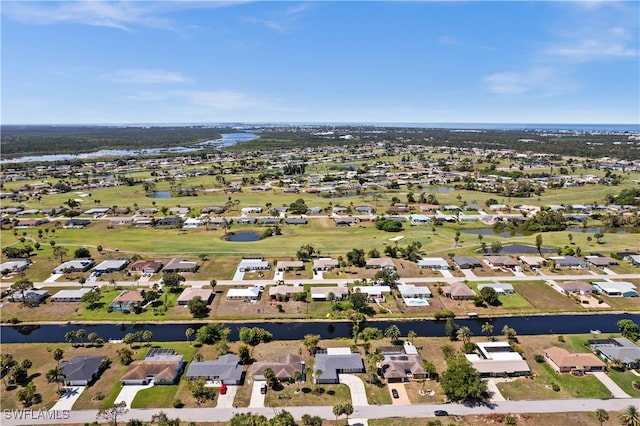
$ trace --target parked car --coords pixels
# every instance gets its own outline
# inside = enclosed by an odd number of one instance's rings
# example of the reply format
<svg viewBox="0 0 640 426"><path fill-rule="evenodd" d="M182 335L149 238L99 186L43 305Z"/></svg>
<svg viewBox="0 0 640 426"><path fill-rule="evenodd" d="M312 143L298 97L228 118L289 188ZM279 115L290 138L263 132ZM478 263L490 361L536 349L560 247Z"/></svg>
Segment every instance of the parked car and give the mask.
<svg viewBox="0 0 640 426"><path fill-rule="evenodd" d="M394 399L398 399L399 398L399 394L397 390L396 389L392 389L391 392Z"/></svg>
<svg viewBox="0 0 640 426"><path fill-rule="evenodd" d="M223 385L220 387L219 393L222 395L226 394L227 392L227 386L225 384L221 384Z"/></svg>
<svg viewBox="0 0 640 426"><path fill-rule="evenodd" d="M443 410L435 410L434 413L434 415L439 417L442 416L447 416L449 415L447 411Z"/></svg>
<svg viewBox="0 0 640 426"><path fill-rule="evenodd" d="M267 390L267 386L268 385L265 384L261 385L260 390L261 394L266 394Z"/></svg>

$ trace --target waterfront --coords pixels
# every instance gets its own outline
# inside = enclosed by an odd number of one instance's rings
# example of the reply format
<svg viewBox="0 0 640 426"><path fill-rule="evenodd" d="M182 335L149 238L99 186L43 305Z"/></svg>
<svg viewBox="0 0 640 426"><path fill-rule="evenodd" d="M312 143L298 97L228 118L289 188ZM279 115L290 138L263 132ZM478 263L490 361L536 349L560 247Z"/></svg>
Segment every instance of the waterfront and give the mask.
<svg viewBox="0 0 640 426"><path fill-rule="evenodd" d="M481 325L488 321L494 326L494 334L499 335L505 325L515 329L519 335L558 334L575 334L588 333L592 330L599 330L603 333L618 333L617 322L622 319L630 319L636 323L640 322L640 314L618 313L619 314L551 315L521 316L489 318L482 317L473 319L467 318L455 319L457 325L469 327L474 336L482 336ZM4 344L33 342L42 343L51 343L64 342L64 336L66 332L83 328L89 333L94 332L104 339L122 339L125 334L142 330L150 330L153 334L153 341L181 341L185 339L186 328L197 328L207 323L157 323L147 324L141 323L119 324L77 324L1 325L1 339ZM275 340L300 340L307 334L318 334L324 339L343 338L352 338L352 323L347 321L293 321L289 322L219 322L231 329L230 340L238 340L238 333L241 327L261 327L272 333ZM411 329L421 336L445 337L445 320L416 320L378 321L372 320L364 323L362 327L375 327L383 330L395 323L405 337Z"/></svg>

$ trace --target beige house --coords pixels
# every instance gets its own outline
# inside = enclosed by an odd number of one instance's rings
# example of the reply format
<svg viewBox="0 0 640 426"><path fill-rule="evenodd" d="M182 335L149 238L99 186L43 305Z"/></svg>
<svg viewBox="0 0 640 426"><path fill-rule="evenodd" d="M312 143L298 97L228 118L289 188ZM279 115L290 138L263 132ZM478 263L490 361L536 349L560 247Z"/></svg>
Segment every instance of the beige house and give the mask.
<svg viewBox="0 0 640 426"><path fill-rule="evenodd" d="M600 371L605 371L606 364L595 355L591 353L571 353L564 349L559 347L552 347L545 350L545 358L548 363L556 372L563 373L571 373L575 375L582 375L587 372Z"/></svg>

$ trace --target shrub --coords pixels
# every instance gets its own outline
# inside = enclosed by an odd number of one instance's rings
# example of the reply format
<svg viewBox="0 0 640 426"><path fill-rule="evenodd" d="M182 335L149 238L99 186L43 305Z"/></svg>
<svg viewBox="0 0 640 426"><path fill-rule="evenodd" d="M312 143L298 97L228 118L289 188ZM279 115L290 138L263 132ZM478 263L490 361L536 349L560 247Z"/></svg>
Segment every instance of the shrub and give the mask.
<svg viewBox="0 0 640 426"><path fill-rule="evenodd" d="M558 384L554 383L552 383L551 386L553 391L558 392L560 391L560 386Z"/></svg>
<svg viewBox="0 0 640 426"><path fill-rule="evenodd" d="M545 361L545 359L543 355L539 354L535 354L534 356L534 360L538 363L541 363Z"/></svg>

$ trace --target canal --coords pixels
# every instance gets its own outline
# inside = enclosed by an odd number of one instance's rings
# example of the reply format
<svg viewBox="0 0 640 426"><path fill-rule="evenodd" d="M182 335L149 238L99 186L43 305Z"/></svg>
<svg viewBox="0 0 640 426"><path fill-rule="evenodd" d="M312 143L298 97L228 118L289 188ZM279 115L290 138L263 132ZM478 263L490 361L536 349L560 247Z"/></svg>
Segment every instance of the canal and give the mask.
<svg viewBox="0 0 640 426"><path fill-rule="evenodd" d="M494 334L498 336L505 325L515 329L518 335L555 334L567 334L588 333L592 330L599 330L603 333L618 333L617 322L622 319L630 319L640 324L640 314L618 314L552 315L466 319L456 319L457 326L469 326L474 336L482 336L481 329L483 323L489 321L494 327ZM75 324L55 325L51 324L35 325L1 325L0 330L1 343L23 343L32 342L49 343L64 342L65 333L82 328L88 333L94 332L105 340L123 338L125 334L142 330L150 330L153 334L153 341L180 341L185 339L185 330L190 327L196 329L204 324L185 323L133 324ZM230 328L230 340L237 340L240 327L261 327L272 333L275 340L300 340L307 334L318 334L324 339L351 337L352 326L350 322L298 321L300 322L270 322L220 323ZM364 322L364 327L376 327L383 330L395 323L405 337L411 329L421 336L445 336L445 320L373 321Z"/></svg>

